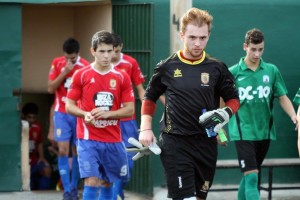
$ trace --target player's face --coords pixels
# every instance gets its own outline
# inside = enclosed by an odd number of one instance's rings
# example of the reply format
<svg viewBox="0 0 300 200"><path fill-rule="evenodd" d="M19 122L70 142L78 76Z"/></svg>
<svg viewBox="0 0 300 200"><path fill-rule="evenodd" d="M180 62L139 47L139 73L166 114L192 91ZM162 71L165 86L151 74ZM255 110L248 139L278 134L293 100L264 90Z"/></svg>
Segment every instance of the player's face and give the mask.
<svg viewBox="0 0 300 200"><path fill-rule="evenodd" d="M184 33L182 31L180 34L181 38L184 43L184 56L189 59L195 60L201 58L203 50L205 50L207 43L209 39L209 29L207 24L204 25L200 27L190 24L188 24Z"/></svg>
<svg viewBox="0 0 300 200"><path fill-rule="evenodd" d="M95 58L95 60L96 64L102 67L106 67L110 66L112 57L113 55L113 46L114 45L110 44L101 43L100 45L99 43L95 52L92 48L92 53Z"/></svg>
<svg viewBox="0 0 300 200"><path fill-rule="evenodd" d="M70 62L73 64L75 64L78 58L78 53L74 53L70 54L64 53L65 59L67 63Z"/></svg>
<svg viewBox="0 0 300 200"><path fill-rule="evenodd" d="M121 54L122 46L118 46L113 48L115 49L112 51L114 51L112 59L112 62L118 62L120 60L121 56Z"/></svg>
<svg viewBox="0 0 300 200"><path fill-rule="evenodd" d="M27 114L25 117L25 118L28 122L30 125L31 126L36 120L37 116L34 114Z"/></svg>
<svg viewBox="0 0 300 200"><path fill-rule="evenodd" d="M245 42L243 47L246 52L246 57L245 59L254 64L258 64L260 61L260 59L264 51L264 42L263 42L259 44L255 44L251 43L247 45L248 44L245 44Z"/></svg>

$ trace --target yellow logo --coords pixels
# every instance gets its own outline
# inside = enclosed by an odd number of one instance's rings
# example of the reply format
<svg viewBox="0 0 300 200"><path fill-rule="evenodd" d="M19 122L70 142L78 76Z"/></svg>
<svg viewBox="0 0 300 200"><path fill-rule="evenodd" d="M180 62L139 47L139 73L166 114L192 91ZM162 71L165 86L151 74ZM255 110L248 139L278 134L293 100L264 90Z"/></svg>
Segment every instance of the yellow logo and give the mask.
<svg viewBox="0 0 300 200"><path fill-rule="evenodd" d="M110 86L111 88L115 88L116 86L116 80L115 79L111 79L110 82Z"/></svg>
<svg viewBox="0 0 300 200"><path fill-rule="evenodd" d="M177 69L174 71L174 77L182 77L182 75L181 70Z"/></svg>
<svg viewBox="0 0 300 200"><path fill-rule="evenodd" d="M201 73L201 81L203 84L207 84L209 81L209 74L207 73Z"/></svg>

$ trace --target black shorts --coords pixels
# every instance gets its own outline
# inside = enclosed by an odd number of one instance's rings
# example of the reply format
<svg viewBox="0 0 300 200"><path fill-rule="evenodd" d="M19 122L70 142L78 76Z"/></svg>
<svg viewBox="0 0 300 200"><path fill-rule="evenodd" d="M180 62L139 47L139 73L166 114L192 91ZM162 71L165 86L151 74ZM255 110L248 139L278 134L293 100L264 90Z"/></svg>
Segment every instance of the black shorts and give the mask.
<svg viewBox="0 0 300 200"><path fill-rule="evenodd" d="M185 136L163 133L160 138L160 143L162 151L161 158L166 178L168 190L168 198L187 198L195 196L206 199L208 191L212 184L215 172L218 151L216 137L210 138L205 136L197 135L189 136Z"/></svg>
<svg viewBox="0 0 300 200"><path fill-rule="evenodd" d="M260 167L268 151L270 143L270 140L250 141L243 140L239 141L235 141L235 145L236 147L239 164L241 171L244 172L257 169L260 170Z"/></svg>

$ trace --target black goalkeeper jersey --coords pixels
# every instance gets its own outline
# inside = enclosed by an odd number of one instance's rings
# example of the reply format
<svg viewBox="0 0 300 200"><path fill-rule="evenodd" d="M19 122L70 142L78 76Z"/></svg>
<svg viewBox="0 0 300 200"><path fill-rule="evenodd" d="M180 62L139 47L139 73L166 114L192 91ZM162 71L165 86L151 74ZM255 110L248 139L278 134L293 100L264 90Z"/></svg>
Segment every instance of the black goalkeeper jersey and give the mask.
<svg viewBox="0 0 300 200"><path fill-rule="evenodd" d="M199 117L202 113L202 109L206 109L208 111L219 108L220 100L221 96L225 102L231 99L238 99L238 93L235 87L233 76L231 74L224 63L213 58L208 57L204 51L201 60L192 62L185 59L181 56L179 51L165 60L160 62L155 69L152 77L146 89L145 98L156 102L159 97L164 94L166 98L165 110L163 120L161 126L161 131L172 134L187 135L202 134L206 134L204 129L199 123Z"/></svg>

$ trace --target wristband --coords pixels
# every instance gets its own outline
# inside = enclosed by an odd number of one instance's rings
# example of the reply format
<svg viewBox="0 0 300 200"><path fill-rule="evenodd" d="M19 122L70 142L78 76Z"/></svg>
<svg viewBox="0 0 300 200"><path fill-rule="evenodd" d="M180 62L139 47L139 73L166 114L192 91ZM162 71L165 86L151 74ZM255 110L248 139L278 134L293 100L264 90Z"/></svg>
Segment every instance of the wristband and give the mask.
<svg viewBox="0 0 300 200"><path fill-rule="evenodd" d="M143 129L145 130L141 130L140 132L146 131L149 130L153 130L151 129Z"/></svg>

